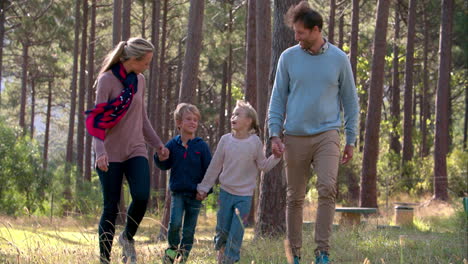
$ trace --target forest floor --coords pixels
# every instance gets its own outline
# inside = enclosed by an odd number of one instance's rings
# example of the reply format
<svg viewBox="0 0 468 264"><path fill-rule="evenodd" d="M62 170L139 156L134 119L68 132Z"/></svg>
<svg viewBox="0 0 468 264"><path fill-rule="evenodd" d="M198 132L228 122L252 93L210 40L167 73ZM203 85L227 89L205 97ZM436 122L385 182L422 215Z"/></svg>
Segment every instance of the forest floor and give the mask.
<svg viewBox="0 0 468 264"><path fill-rule="evenodd" d="M331 258L334 264L343 263L387 263L392 264L405 263L468 263L468 219L458 200L451 203L439 203L433 202L415 208L414 226L399 228L393 227L393 210L380 208L379 215L365 219L363 224L355 228L335 226L331 240L332 245ZM14 218L0 215L0 263L98 263L97 221L98 217L53 218L28 216ZM284 264L288 262L285 254L283 237L254 239L254 229L247 227L241 254L240 264L265 263ZM216 253L213 249L212 241L217 217L214 212L204 212L200 215L196 233L196 239L188 264L216 264ZM150 215L143 220L142 225L135 239L139 263L161 263L161 258L167 242L157 242L156 238L159 231L159 222L157 217ZM314 263L313 251L315 246L313 238L313 228L305 227L303 233L303 249L302 264ZM314 221L314 204L309 204L304 215L304 221ZM113 263L120 263L119 258L122 248L114 241L113 256ZM117 226L117 234L122 230L122 226ZM340 219L338 213L334 221Z"/></svg>

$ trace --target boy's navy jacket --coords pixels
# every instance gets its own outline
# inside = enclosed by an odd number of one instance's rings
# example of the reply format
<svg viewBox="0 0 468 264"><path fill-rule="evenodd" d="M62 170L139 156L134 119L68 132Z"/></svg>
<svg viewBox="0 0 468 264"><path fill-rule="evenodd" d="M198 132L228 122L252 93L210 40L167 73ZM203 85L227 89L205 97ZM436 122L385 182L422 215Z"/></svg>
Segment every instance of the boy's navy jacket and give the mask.
<svg viewBox="0 0 468 264"><path fill-rule="evenodd" d="M168 159L164 161L160 161L156 153L154 156L154 160L157 166L162 170L167 170L171 168L169 186L171 191L177 193L187 193L196 194L197 190L197 184L202 181L212 157L208 145L200 137L196 137L187 142L188 147L186 149L182 144L181 136L177 135L166 144L166 148L170 149L170 154Z"/></svg>

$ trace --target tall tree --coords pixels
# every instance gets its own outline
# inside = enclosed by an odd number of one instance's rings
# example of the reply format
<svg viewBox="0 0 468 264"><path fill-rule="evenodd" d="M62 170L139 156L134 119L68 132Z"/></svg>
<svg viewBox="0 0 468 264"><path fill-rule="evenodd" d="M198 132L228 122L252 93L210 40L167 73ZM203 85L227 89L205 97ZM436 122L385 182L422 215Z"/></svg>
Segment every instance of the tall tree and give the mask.
<svg viewBox="0 0 468 264"><path fill-rule="evenodd" d="M31 83L30 81L31 89L31 106L30 125L30 138L32 139L34 136L34 124L35 116L36 98L36 80L35 78L31 78Z"/></svg>
<svg viewBox="0 0 468 264"><path fill-rule="evenodd" d="M421 110L422 114L421 123L421 149L420 153L421 157L426 157L429 155L428 132L427 122L430 118L429 79L429 73L428 75L429 67L429 62L428 58L429 52L429 43L430 39L429 30L429 21L427 12L426 8L423 8L423 20L424 36L423 59L423 80Z"/></svg>
<svg viewBox="0 0 468 264"><path fill-rule="evenodd" d="M276 235L283 235L286 229L286 218L285 212L286 204L286 184L282 172L282 162L281 162L268 173L262 173L260 179L259 196L257 218L257 222L255 228L255 232L257 236ZM292 30L288 28L284 22L284 16L290 7L299 3L299 0L289 0L285 1L279 0L274 0L273 30L272 53L271 65L269 73L268 88L268 99L270 96L272 87L274 82L278 60L282 52L289 47L295 44L294 34ZM271 155L271 145L268 139L266 151L266 155ZM265 139L269 138L267 129L265 129Z"/></svg>
<svg viewBox="0 0 468 264"><path fill-rule="evenodd" d="M328 34L328 41L331 43L335 44L334 38L335 24L336 3L336 0L330 0L330 11L329 15Z"/></svg>
<svg viewBox="0 0 468 264"><path fill-rule="evenodd" d="M88 47L88 56L87 71L88 73L86 109L90 109L93 107L94 95L95 93L93 85L94 81L94 70L95 72L94 63L94 58L96 35L96 16L97 0L92 0L91 4L90 23L90 31ZM92 149L91 151L92 143L92 136L88 133L86 133L85 142L85 151L84 174L84 179L89 182L91 181L91 171L92 167L91 163L92 157Z"/></svg>
<svg viewBox="0 0 468 264"><path fill-rule="evenodd" d="M47 172L48 164L48 158L49 142L50 130L51 118L52 98L52 86L53 80L48 80L48 89L47 104L46 117L44 141L43 154L43 170Z"/></svg>
<svg viewBox="0 0 468 264"><path fill-rule="evenodd" d="M400 17L398 8L396 5L395 9L394 35L393 48L392 80L391 93L391 104L390 109L391 115L392 131L390 137L390 148L395 154L400 154L401 148L399 131L400 117L400 89L399 66L399 52L398 45L400 37ZM398 5L398 2L395 4Z"/></svg>
<svg viewBox="0 0 468 264"><path fill-rule="evenodd" d="M225 134L226 120L225 112L226 108L226 96L227 78L228 64L226 59L225 59L222 64L223 71L222 74L222 81L220 95L219 119L218 132L218 138L222 138L220 137Z"/></svg>
<svg viewBox="0 0 468 264"><path fill-rule="evenodd" d="M130 38L131 34L131 10L132 0L123 0L122 20L122 40L127 40Z"/></svg>
<svg viewBox="0 0 468 264"><path fill-rule="evenodd" d="M371 77L369 93L369 100L367 112L365 141L362 165L360 204L361 207L377 207L377 188L376 184L377 176L377 162L379 150L379 135L383 96L383 85L386 45L386 40L390 0L379 0L377 8L377 18L374 37Z"/></svg>
<svg viewBox="0 0 468 264"><path fill-rule="evenodd" d="M436 114L434 162L434 198L440 200L448 200L448 191L447 166L446 157L448 153L449 130L449 126L448 122L449 116L450 76L451 62L452 28L453 12L454 5L453 0L442 0L441 7L441 20L439 46L439 66L437 92L436 103Z"/></svg>
<svg viewBox="0 0 468 264"><path fill-rule="evenodd" d="M3 0L5 1L0 1L0 85L2 82L2 74L3 56L4 39L5 35L5 18L6 8L9 4L9 0ZM0 90L0 109L1 107L1 94L2 92L0 88Z"/></svg>
<svg viewBox="0 0 468 264"><path fill-rule="evenodd" d="M357 64L358 43L359 31L359 0L352 0L352 16L351 27L350 56L350 62L355 82L356 84L357 76L357 70L356 72Z"/></svg>
<svg viewBox="0 0 468 264"><path fill-rule="evenodd" d="M268 94L269 86L269 76L271 57L271 8L269 0L257 0L256 7L256 69L257 95L263 95ZM263 129L265 122L268 99L264 96L257 96L257 108L256 108L259 120L259 127Z"/></svg>
<svg viewBox="0 0 468 264"><path fill-rule="evenodd" d="M245 83L244 88L245 100L251 103L252 106L257 110L257 105L256 70L256 14L256 0L248 0L247 13L246 38L246 58Z"/></svg>
<svg viewBox="0 0 468 264"><path fill-rule="evenodd" d="M27 38L22 41L22 72L21 87L21 91L20 108L19 125L22 129L24 135L26 132L26 127L25 129L26 124L25 122L26 110L27 88L28 70L29 52L30 42L28 38Z"/></svg>
<svg viewBox="0 0 468 264"><path fill-rule="evenodd" d="M405 76L404 99L404 115L403 138L403 152L402 161L404 166L408 161L411 161L413 154L413 148L412 131L413 127L412 123L413 113L412 104L413 82L414 54L415 29L416 21L416 0L410 0L409 4L408 19L408 29L407 36L406 53Z"/></svg>
<svg viewBox="0 0 468 264"><path fill-rule="evenodd" d="M113 11L112 32L112 40L113 46L115 46L121 41L122 37L122 0L114 0L113 5Z"/></svg>
<svg viewBox="0 0 468 264"><path fill-rule="evenodd" d="M182 73L182 78L179 97L179 103L185 102L190 103L192 102L195 91L195 87L197 83L200 56L203 36L202 31L204 12L204 1L194 0L190 0L190 5L187 37L186 44L186 49Z"/></svg>
<svg viewBox="0 0 468 264"><path fill-rule="evenodd" d="M84 135L85 122L84 118L85 102L85 97L87 88L86 81L87 74L86 61L87 48L88 42L87 44L88 10L88 0L82 0L83 5L82 22L83 20L82 27L81 50L80 59L80 73L79 78L78 101L78 115L77 138L77 167L78 171L77 178L77 183L82 182L83 178L84 149Z"/></svg>

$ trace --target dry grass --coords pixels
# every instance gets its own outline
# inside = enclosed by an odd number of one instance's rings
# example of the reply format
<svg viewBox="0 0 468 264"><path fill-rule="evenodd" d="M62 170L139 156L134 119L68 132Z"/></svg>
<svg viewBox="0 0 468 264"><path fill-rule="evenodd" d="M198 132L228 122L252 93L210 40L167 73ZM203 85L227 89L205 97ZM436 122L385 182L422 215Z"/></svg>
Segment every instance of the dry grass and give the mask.
<svg viewBox="0 0 468 264"><path fill-rule="evenodd" d="M396 229L390 228L378 229L376 225L388 225L392 223L392 210L383 208L380 215L368 218L366 224L356 228L338 228L333 231L331 256L335 264L340 263L399 263L402 254L406 263L462 263L468 251L466 217L451 204L431 202L415 209L415 227ZM0 217L0 263L98 263L97 217L84 219L70 218L57 218L51 219L31 216L18 218ZM262 263L284 264L288 262L285 252L283 238L270 238L254 239L252 228L247 228L242 251L241 264ZM166 246L166 242L155 242L159 229L159 221L154 217L145 217L136 239L139 263L159 263ZM215 264L216 256L212 242L216 217L213 213L206 216L200 216L196 234L196 241L188 263L199 264ZM312 263L315 244L313 240L313 230L307 228L303 233L303 263ZM304 216L304 221L314 221L315 204L307 204ZM120 247L114 243L113 254L113 263L119 263ZM119 225L117 232L121 230Z"/></svg>

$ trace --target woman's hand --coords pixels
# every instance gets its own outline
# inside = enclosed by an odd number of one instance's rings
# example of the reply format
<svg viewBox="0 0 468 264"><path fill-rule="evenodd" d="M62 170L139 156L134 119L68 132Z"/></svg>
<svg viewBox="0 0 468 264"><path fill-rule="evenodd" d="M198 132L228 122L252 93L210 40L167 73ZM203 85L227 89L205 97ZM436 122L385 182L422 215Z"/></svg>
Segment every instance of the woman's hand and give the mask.
<svg viewBox="0 0 468 264"><path fill-rule="evenodd" d="M96 167L97 167L101 170L105 172L109 171L108 170L109 162L108 163L108 158L107 154L102 154L104 155L99 156L96 161Z"/></svg>

